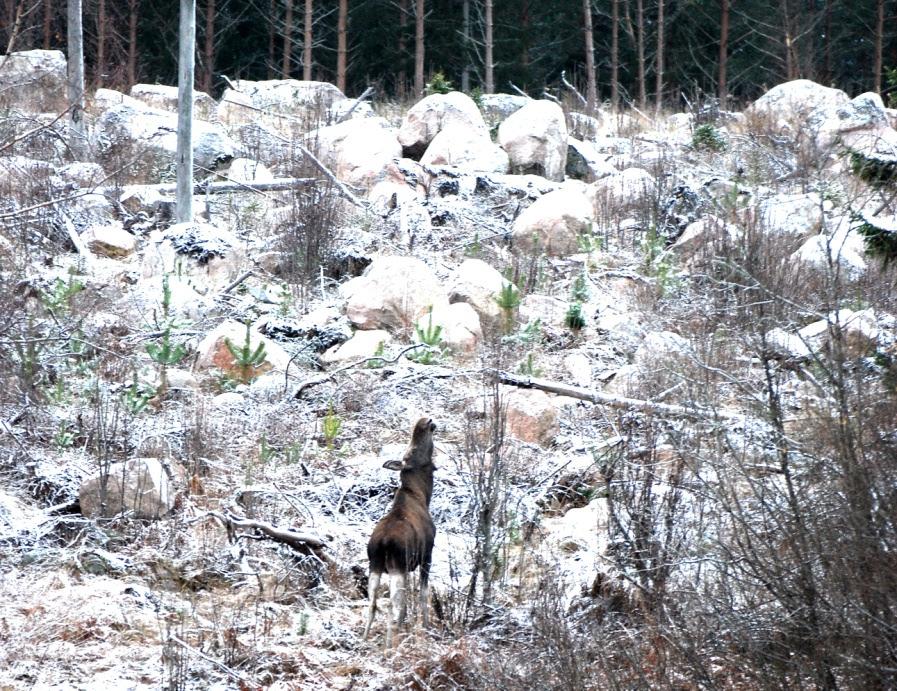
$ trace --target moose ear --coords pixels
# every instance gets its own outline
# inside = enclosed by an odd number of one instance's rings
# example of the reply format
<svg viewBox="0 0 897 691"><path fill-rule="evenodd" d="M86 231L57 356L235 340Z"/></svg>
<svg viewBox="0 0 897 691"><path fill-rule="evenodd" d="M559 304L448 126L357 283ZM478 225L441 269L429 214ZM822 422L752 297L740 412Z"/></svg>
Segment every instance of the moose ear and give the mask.
<svg viewBox="0 0 897 691"><path fill-rule="evenodd" d="M397 471L401 471L404 466L403 461L399 460L389 460L384 463L382 467L390 470Z"/></svg>

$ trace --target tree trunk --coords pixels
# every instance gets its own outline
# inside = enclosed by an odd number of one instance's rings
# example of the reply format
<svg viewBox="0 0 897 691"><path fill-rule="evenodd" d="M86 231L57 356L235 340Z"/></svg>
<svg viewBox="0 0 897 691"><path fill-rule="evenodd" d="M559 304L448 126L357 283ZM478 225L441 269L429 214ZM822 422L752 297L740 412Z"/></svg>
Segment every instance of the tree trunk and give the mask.
<svg viewBox="0 0 897 691"><path fill-rule="evenodd" d="M286 0L286 6L284 22L283 39L283 46L282 65L281 70L282 78L289 79L292 58L291 57L291 37L293 18L293 5L292 0Z"/></svg>
<svg viewBox="0 0 897 691"><path fill-rule="evenodd" d="M825 33L824 56L824 84L830 86L832 81L831 58L832 7L832 0L826 0L825 11Z"/></svg>
<svg viewBox="0 0 897 691"><path fill-rule="evenodd" d="M127 69L127 75L129 86L133 86L137 81L136 61L137 59L137 28L140 0L128 0L128 46Z"/></svg>
<svg viewBox="0 0 897 691"><path fill-rule="evenodd" d="M424 79L425 43L424 30L425 8L425 0L416 0L415 5L415 66L414 83L415 97L419 99L423 96L425 84Z"/></svg>
<svg viewBox="0 0 897 691"><path fill-rule="evenodd" d="M178 67L179 76L178 93L177 164L176 220L180 223L188 223L193 221L192 195L193 191L193 166L192 133L195 53L195 29L196 25L195 0L180 0L179 52Z"/></svg>
<svg viewBox="0 0 897 691"><path fill-rule="evenodd" d="M106 53L106 31L107 25L106 0L98 0L97 7L97 41L96 64L96 77L95 82L98 87L102 85L107 74Z"/></svg>
<svg viewBox="0 0 897 691"><path fill-rule="evenodd" d="M43 49L47 50L51 48L52 36L52 23L53 13L52 0L44 0L43 6L44 10L43 21L43 41L42 45Z"/></svg>
<svg viewBox="0 0 897 691"><path fill-rule="evenodd" d="M637 59L637 85L639 96L639 108L643 110L646 108L647 97L646 92L645 61L645 34L644 11L644 0L636 0L636 37Z"/></svg>
<svg viewBox="0 0 897 691"><path fill-rule="evenodd" d="M485 0L484 12L485 26L485 44L484 48L485 58L485 80L484 89L485 93L490 94L494 93L495 88L494 81L494 57L493 52L494 48L493 31L493 0Z"/></svg>
<svg viewBox="0 0 897 691"><path fill-rule="evenodd" d="M409 10L408 0L400 0L399 5L399 31L397 48L400 62L400 66L397 75L396 93L400 100L405 98L407 88L406 55L406 41Z"/></svg>
<svg viewBox="0 0 897 691"><path fill-rule="evenodd" d="M71 109L71 119L69 131L69 145L76 160L83 160L86 154L86 143L84 121L84 64L82 14L81 0L68 0L67 7L67 36L68 58L67 92L69 105Z"/></svg>
<svg viewBox="0 0 897 691"><path fill-rule="evenodd" d="M203 75L203 90L207 93L211 93L214 79L215 33L216 0L207 0L206 9L204 47L203 53L204 57L205 69Z"/></svg>
<svg viewBox="0 0 897 691"><path fill-rule="evenodd" d="M884 23L884 8L885 0L877 0L877 9L875 35L874 56L874 91L878 93L881 92L883 64L883 45Z"/></svg>
<svg viewBox="0 0 897 691"><path fill-rule="evenodd" d="M347 54L347 28L348 0L339 0L338 12L337 47L337 86L344 94L346 90Z"/></svg>
<svg viewBox="0 0 897 691"><path fill-rule="evenodd" d="M620 0L612 0L611 52L611 106L615 112L619 107L620 96L619 91L619 24L620 20L619 11L619 6Z"/></svg>
<svg viewBox="0 0 897 691"><path fill-rule="evenodd" d="M277 0L269 0L268 21L269 30L268 33L268 50L267 73L269 79L273 79L276 74L275 65L277 64L276 51L276 39L277 29L276 18Z"/></svg>
<svg viewBox="0 0 897 691"><path fill-rule="evenodd" d="M658 0L657 27L657 37L655 63L655 111L659 113L662 105L663 95L664 63L665 35L665 0Z"/></svg>
<svg viewBox="0 0 897 691"><path fill-rule="evenodd" d="M313 36L313 0L305 0L304 21L303 52L303 80L307 81L311 81L312 77L312 69L313 65L312 60Z"/></svg>
<svg viewBox="0 0 897 691"><path fill-rule="evenodd" d="M470 0L462 0L462 32L463 54L463 63L461 81L461 90L467 94L470 90L471 56L471 34L470 11Z"/></svg>
<svg viewBox="0 0 897 691"><path fill-rule="evenodd" d="M586 96L587 103L586 106L589 113L593 112L596 107L597 101L597 83L595 62L593 30L592 11L591 0L583 0L583 5L585 44L585 49L587 89Z"/></svg>
<svg viewBox="0 0 897 691"><path fill-rule="evenodd" d="M728 97L727 88L727 67L729 24L729 0L721 0L721 15L720 42L718 68L718 98L721 110L726 110Z"/></svg>

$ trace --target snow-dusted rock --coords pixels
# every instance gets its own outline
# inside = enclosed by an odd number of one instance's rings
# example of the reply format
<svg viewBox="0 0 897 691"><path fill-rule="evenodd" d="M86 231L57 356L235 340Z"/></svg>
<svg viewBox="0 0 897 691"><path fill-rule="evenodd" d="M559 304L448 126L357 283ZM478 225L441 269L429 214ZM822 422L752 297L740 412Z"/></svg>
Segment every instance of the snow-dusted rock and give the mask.
<svg viewBox="0 0 897 691"><path fill-rule="evenodd" d="M864 238L854 229L856 224L847 217L841 217L832 222L833 230L809 237L792 256L797 260L822 271L828 271L832 265L849 277L855 278L864 272L867 267Z"/></svg>
<svg viewBox="0 0 897 691"><path fill-rule="evenodd" d="M162 464L155 458L136 458L126 462L111 464L105 479L99 472L83 481L79 491L79 502L82 515L89 518L102 517L112 517L124 512L128 513L133 512L133 516L140 519L158 519L170 513L174 506L174 493Z"/></svg>
<svg viewBox="0 0 897 691"><path fill-rule="evenodd" d="M443 345L454 354L463 357L469 357L474 355L483 339L483 335L479 316L470 304L462 302L458 302L435 307L432 312L432 324L442 326L441 338ZM425 329L429 324L429 314L424 314L418 321L418 325Z"/></svg>
<svg viewBox="0 0 897 691"><path fill-rule="evenodd" d="M66 87L67 64L64 54L57 50L29 50L0 55L0 106L13 107L32 113L51 112L62 112L67 106Z"/></svg>
<svg viewBox="0 0 897 691"><path fill-rule="evenodd" d="M507 430L509 434L520 441L547 446L551 444L559 431L556 408L550 396L541 390L533 389L513 389L506 393L505 401L507 406L506 417Z"/></svg>
<svg viewBox="0 0 897 691"><path fill-rule="evenodd" d="M518 316L523 323L533 323L536 319L547 325L562 325L568 306L568 301L552 296L531 293L524 296L518 311Z"/></svg>
<svg viewBox="0 0 897 691"><path fill-rule="evenodd" d="M12 156L0 157L0 175L9 180L23 180L31 178L47 178L55 173L55 167L50 163L45 161L18 155Z"/></svg>
<svg viewBox="0 0 897 691"><path fill-rule="evenodd" d="M124 229L119 223L101 226L91 226L81 235L82 239L91 251L97 254L113 258L123 258L133 253L136 248L136 237Z"/></svg>
<svg viewBox="0 0 897 691"><path fill-rule="evenodd" d="M254 352L260 344L264 345L265 359L257 366L249 366L245 372L241 369L227 345L228 340L234 349L241 349L245 343L247 326L234 320L226 320L206 335L197 346L198 357L195 367L196 371L220 370L229 377L238 381L249 380L271 370L285 371L290 360L290 356L280 345L250 329L250 350Z"/></svg>
<svg viewBox="0 0 897 691"><path fill-rule="evenodd" d="M401 256L383 256L375 259L364 275L349 281L341 287L341 292L347 299L346 314L357 327L363 329L384 328L392 330L410 329L417 320L430 308L436 309L448 304L448 295L434 274L419 258Z"/></svg>
<svg viewBox="0 0 897 691"><path fill-rule="evenodd" d="M527 103L500 124L498 134L499 144L509 155L512 172L520 174L530 173L540 175L550 180L559 181L563 180L566 163L568 135L566 123L563 112L558 104L547 100L534 100Z"/></svg>
<svg viewBox="0 0 897 691"><path fill-rule="evenodd" d="M322 160L342 181L368 190L384 178L386 169L390 163L401 157L402 148L396 137L396 131L382 118L351 119L342 123L317 129L307 136L309 142L317 146L318 154Z"/></svg>
<svg viewBox="0 0 897 691"><path fill-rule="evenodd" d="M795 250L804 240L822 230L825 206L819 194L815 193L805 194L780 194L763 201L759 206L759 217L762 225L768 233L793 241Z"/></svg>
<svg viewBox="0 0 897 691"><path fill-rule="evenodd" d="M155 84L134 84L130 90L130 96L144 103L151 108L173 113L177 113L178 103L178 87L174 86ZM200 91L194 91L193 101L194 105L194 118L206 121L212 121L217 119L217 104L207 93Z"/></svg>
<svg viewBox="0 0 897 691"><path fill-rule="evenodd" d="M268 168L263 164L255 160L247 158L235 158L230 163L227 168L223 173L227 179L239 182L250 183L263 183L272 181L275 177Z"/></svg>
<svg viewBox="0 0 897 691"><path fill-rule="evenodd" d="M688 225L670 248L670 252L674 254L686 266L705 246L712 245L713 241L724 236L728 236L728 242L737 243L742 234L739 227L726 222L715 216L705 216Z"/></svg>
<svg viewBox="0 0 897 691"><path fill-rule="evenodd" d="M413 106L405 116L398 134L398 140L407 156L415 158L421 155L440 131L451 126L457 126L478 134L488 139L488 130L476 104L469 96L460 92L451 92L446 94L433 94L424 98Z"/></svg>
<svg viewBox="0 0 897 691"><path fill-rule="evenodd" d="M607 156L601 154L593 144L570 137L568 141L568 149L565 173L567 177L588 182L593 182L597 180L617 173L617 169L610 163Z"/></svg>
<svg viewBox="0 0 897 691"><path fill-rule="evenodd" d="M542 526L548 540L552 544L563 554L580 553L587 558L595 560L605 552L607 546L606 529L610 517L606 498L593 499L587 506L569 509L563 516L543 518ZM585 571L587 578L594 578L594 573L591 568Z"/></svg>
<svg viewBox="0 0 897 691"><path fill-rule="evenodd" d="M828 119L837 118L837 111L850 103L849 97L842 90L826 87L806 79L799 79L775 86L749 106L746 112L748 117L759 116L767 119L774 127L796 133L801 131L814 137Z"/></svg>
<svg viewBox="0 0 897 691"><path fill-rule="evenodd" d="M575 386L590 387L592 383L592 364L587 354L581 351L572 351L565 355L563 362L564 367L569 377L569 382Z"/></svg>
<svg viewBox="0 0 897 691"><path fill-rule="evenodd" d="M101 166L95 163L87 162L73 162L58 168L57 173L58 177L67 184L71 184L81 188L89 188L102 184L106 177L106 173Z"/></svg>
<svg viewBox="0 0 897 691"><path fill-rule="evenodd" d="M594 141L603 129L603 124L601 120L595 117L574 111L567 114L569 133L571 137L583 141Z"/></svg>
<svg viewBox="0 0 897 691"><path fill-rule="evenodd" d="M574 253L579 249L579 235L588 231L593 219L593 208L588 196L582 191L571 188L561 188L539 198L516 219L513 228L513 240L517 246L558 256Z"/></svg>
<svg viewBox="0 0 897 691"><path fill-rule="evenodd" d="M287 136L333 122L330 114L334 104L347 100L343 92L328 82L300 81L296 79L271 79L259 82L240 79L234 83L235 89L226 89L218 106L218 117L221 122L233 127L255 122Z"/></svg>
<svg viewBox="0 0 897 691"><path fill-rule="evenodd" d="M290 79L256 81L240 80L235 81L236 91L249 97L252 105L257 109L268 109L279 112L304 116L308 109L318 109L324 113L335 103L346 99L345 95L334 85L328 82L306 81Z"/></svg>
<svg viewBox="0 0 897 691"><path fill-rule="evenodd" d="M377 354L379 348L389 345L393 338L386 330L377 329L355 331L351 338L343 343L332 347L321 356L322 362L329 364L353 361L368 357L372 357Z"/></svg>
<svg viewBox="0 0 897 691"><path fill-rule="evenodd" d="M531 99L525 96L499 93L497 94L482 94L480 98L480 102L483 115L488 124L493 126L501 122L528 103Z"/></svg>
<svg viewBox="0 0 897 691"><path fill-rule="evenodd" d="M600 179L591 186L594 203L594 218L603 218L608 212L631 210L655 196L657 187L654 177L647 171L641 168L628 168L622 171Z"/></svg>
<svg viewBox="0 0 897 691"><path fill-rule="evenodd" d="M127 170L134 182L158 182L162 174L174 169L177 144L177 115L151 108L141 102L121 94L120 102L102 111L92 134L93 142L98 152L100 163L110 169L121 166L121 161L135 161ZM193 127L193 152L195 165L213 169L220 163L229 161L235 154L235 145L220 125L195 120ZM98 90L107 93L95 99L95 105L117 100L106 90Z"/></svg>
<svg viewBox="0 0 897 691"><path fill-rule="evenodd" d="M445 165L459 167L472 171L507 173L510 159L505 151L490 140L488 134L477 128L456 124L452 124L442 128L432 140L421 158L421 164L427 166Z"/></svg>
<svg viewBox="0 0 897 691"><path fill-rule="evenodd" d="M503 313L496 299L503 289L509 282L494 268L482 260L476 259L467 259L457 268L448 281L448 293L450 302L455 303L461 302L468 303L477 313L483 326L490 328L497 326L502 318Z"/></svg>
<svg viewBox="0 0 897 691"><path fill-rule="evenodd" d="M349 119L377 117L370 102L366 101L357 102L357 99L347 98L343 100L338 100L333 103L328 110L328 121L332 123L338 123Z"/></svg>
<svg viewBox="0 0 897 691"><path fill-rule="evenodd" d="M293 164L299 152L295 151L290 140L280 135L274 128L256 120L249 122L233 128L231 134L237 146L236 156L242 157L259 162L273 169L287 172Z"/></svg>
<svg viewBox="0 0 897 691"><path fill-rule="evenodd" d="M692 347L685 338L674 332L666 331L651 331L646 333L635 352L631 363L622 367L607 388L608 392L616 394L631 395L642 388L645 383L660 372L676 368L683 363L688 362Z"/></svg>

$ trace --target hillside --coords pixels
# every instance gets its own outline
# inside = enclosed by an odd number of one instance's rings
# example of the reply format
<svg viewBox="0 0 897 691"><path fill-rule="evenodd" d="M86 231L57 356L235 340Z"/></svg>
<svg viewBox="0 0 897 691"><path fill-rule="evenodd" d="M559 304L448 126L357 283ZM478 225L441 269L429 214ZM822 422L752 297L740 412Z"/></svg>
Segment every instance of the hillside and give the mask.
<svg viewBox="0 0 897 691"><path fill-rule="evenodd" d="M197 94L195 224L172 223L176 88L154 85L90 94L86 160L74 161L66 129L63 57L51 50L15 54L0 73L0 506L0 689L323 689L888 688L897 684L897 493L897 298L895 269L897 114L871 92L856 97L804 80L780 84L741 112L722 111L710 101L684 113L578 112L576 104L506 95L433 94L412 105L350 100L329 83L235 81L219 100ZM414 604L394 650L384 650L386 596L366 642L367 537L391 503L399 477L383 463L401 459L416 419L434 418L436 477L430 511L437 529L430 583L430 630L422 631Z"/></svg>

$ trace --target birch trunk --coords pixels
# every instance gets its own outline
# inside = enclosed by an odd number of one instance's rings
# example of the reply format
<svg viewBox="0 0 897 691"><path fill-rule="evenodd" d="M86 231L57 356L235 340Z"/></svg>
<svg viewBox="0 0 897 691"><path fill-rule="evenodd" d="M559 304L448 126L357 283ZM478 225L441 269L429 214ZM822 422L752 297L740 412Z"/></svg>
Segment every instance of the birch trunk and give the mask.
<svg viewBox="0 0 897 691"><path fill-rule="evenodd" d="M69 144L76 160L83 160L86 153L86 142L84 122L84 63L82 17L82 7L81 0L68 0L67 9L67 34L68 56L67 94L71 112L71 118L69 130Z"/></svg>
<svg viewBox="0 0 897 691"><path fill-rule="evenodd" d="M584 27L586 70L587 85L586 98L587 102L586 106L589 113L593 112L597 103L597 86L594 47L593 28L591 0L583 0Z"/></svg>
<svg viewBox="0 0 897 691"><path fill-rule="evenodd" d="M178 121L177 136L177 167L176 220L180 223L188 223L193 221L193 167L192 134L194 79L195 53L195 29L196 25L195 0L180 0Z"/></svg>

